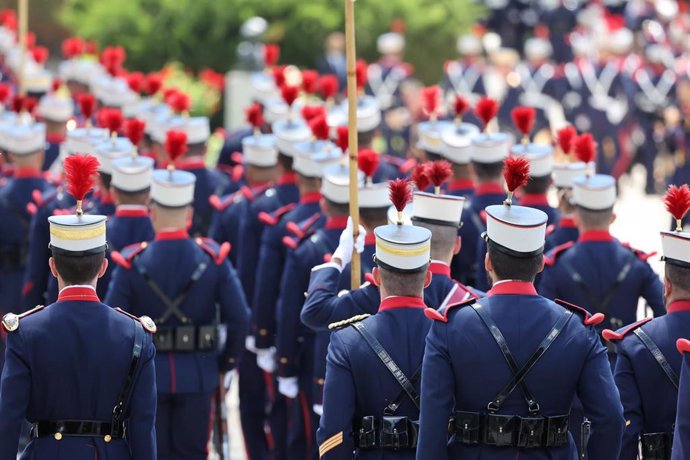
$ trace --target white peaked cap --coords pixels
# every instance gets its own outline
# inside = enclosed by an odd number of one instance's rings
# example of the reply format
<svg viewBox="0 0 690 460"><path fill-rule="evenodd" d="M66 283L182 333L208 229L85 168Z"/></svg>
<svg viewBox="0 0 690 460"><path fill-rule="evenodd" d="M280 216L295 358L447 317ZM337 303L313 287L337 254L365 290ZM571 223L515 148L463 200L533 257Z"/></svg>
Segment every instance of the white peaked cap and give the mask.
<svg viewBox="0 0 690 460"><path fill-rule="evenodd" d="M386 225L375 228L374 232L376 239L376 261L379 266L389 270L405 272L417 272L425 268L430 261L431 238L432 234L428 229L409 225Z"/></svg>
<svg viewBox="0 0 690 460"><path fill-rule="evenodd" d="M95 155L96 150L96 146L109 137L109 133L107 129L101 128L95 128L77 128L72 130L68 130L65 142L65 150L68 155L76 154L78 153Z"/></svg>
<svg viewBox="0 0 690 460"><path fill-rule="evenodd" d="M175 116L168 120L165 126L165 134L162 139L164 141L168 131L174 130L179 131L184 131L187 135L187 144L189 145L206 143L210 136L210 125L209 118L203 116L197 117Z"/></svg>
<svg viewBox="0 0 690 460"><path fill-rule="evenodd" d="M310 140L312 136L311 130L306 122L300 118L290 120L283 120L277 121L272 124L272 131L276 139L277 148L279 152L290 157L294 157L296 153L295 146L296 144L305 142Z"/></svg>
<svg viewBox="0 0 690 460"><path fill-rule="evenodd" d="M0 142L2 148L11 153L18 155L28 155L45 149L46 141L46 126L42 123L32 123L28 124L16 123L5 123L0 126Z"/></svg>
<svg viewBox="0 0 690 460"><path fill-rule="evenodd" d="M193 201L196 177L191 173L186 171L172 170L174 171L162 170L154 170L152 177L150 196L153 201L163 206L176 208L191 205Z"/></svg>
<svg viewBox="0 0 690 460"><path fill-rule="evenodd" d="M486 208L487 221L486 234L489 241L499 245L496 249L517 257L524 256L528 257L543 252L547 220L547 215L543 211L528 207L512 205L493 205Z"/></svg>
<svg viewBox="0 0 690 460"><path fill-rule="evenodd" d="M530 143L526 145L522 144L516 144L511 148L511 152L517 156L523 156L529 161L530 167L529 171L531 176L536 178L550 176L553 170L553 147L548 145Z"/></svg>
<svg viewBox="0 0 690 460"><path fill-rule="evenodd" d="M250 80L253 92L253 98L263 103L268 100L280 98L280 92L276 85L273 77L267 73L263 72L256 72L251 75Z"/></svg>
<svg viewBox="0 0 690 460"><path fill-rule="evenodd" d="M377 40L377 49L380 54L390 54L399 53L403 51L405 47L405 38L401 34L393 32L389 32L379 36Z"/></svg>
<svg viewBox="0 0 690 460"><path fill-rule="evenodd" d="M52 92L50 92L41 97L37 107L37 114L43 119L55 122L67 122L74 114L74 103L70 98L62 97Z"/></svg>
<svg viewBox="0 0 690 460"><path fill-rule="evenodd" d="M323 174L322 186L321 190L322 196L328 200L338 204L345 204L349 203L349 167L341 164L337 164L326 168ZM364 174L358 170L358 185L361 186L364 181Z"/></svg>
<svg viewBox="0 0 690 460"><path fill-rule="evenodd" d="M362 186L360 186L358 191L359 195L359 207L365 209L377 209L390 207L391 203L389 195L389 187L387 182L381 182L377 183L366 183Z"/></svg>
<svg viewBox="0 0 690 460"><path fill-rule="evenodd" d="M438 121L427 121L418 124L418 138L417 147L428 152L434 153L439 155L443 153L445 149L445 145L442 136L444 132L452 128L453 122L436 120Z"/></svg>
<svg viewBox="0 0 690 460"><path fill-rule="evenodd" d="M358 98L357 105L357 129L359 133L364 133L372 131L379 127L381 120L381 110L379 102L375 97L366 95ZM341 104L344 120L347 120L349 115L349 108L346 100Z"/></svg>
<svg viewBox="0 0 690 460"><path fill-rule="evenodd" d="M455 125L443 131L441 136L444 146L442 156L453 163L458 164L467 164L471 161L472 141L475 136L479 135L480 131L478 127L472 124L462 122L459 126Z"/></svg>
<svg viewBox="0 0 690 460"><path fill-rule="evenodd" d="M322 177L325 169L331 166L336 165L343 159L342 152L333 142L320 140L313 142L304 142L295 144L296 155L294 157L293 167L296 172L305 177L318 178Z"/></svg>
<svg viewBox="0 0 690 460"><path fill-rule="evenodd" d="M74 255L86 255L99 253L105 251L107 246L106 239L106 216L100 215L62 215L58 216L51 216L48 218L50 230L50 247L52 251Z"/></svg>
<svg viewBox="0 0 690 460"><path fill-rule="evenodd" d="M474 137L472 141L471 162L488 164L501 162L509 156L510 149L514 142L513 136L507 133L503 133L499 132L490 134L482 133Z"/></svg>
<svg viewBox="0 0 690 460"><path fill-rule="evenodd" d="M456 196L430 193L415 191L413 197L413 209L412 222L420 221L436 225L447 225L459 227L465 202L465 198Z"/></svg>
<svg viewBox="0 0 690 460"><path fill-rule="evenodd" d="M616 181L612 176L599 174L588 177L584 176L576 178L573 183L573 200L576 205L594 211L610 209L615 205L616 199Z"/></svg>
<svg viewBox="0 0 690 460"><path fill-rule="evenodd" d="M272 167L276 165L278 161L278 151L276 148L275 136L271 134L262 134L249 136L242 139L243 158L246 164L258 167Z"/></svg>
<svg viewBox="0 0 690 460"><path fill-rule="evenodd" d="M575 163L569 163L555 164L553 167L552 178L553 176L554 185L559 188L564 188L573 189L573 184L575 179L586 174L587 167L584 162L577 162Z"/></svg>
<svg viewBox="0 0 690 460"><path fill-rule="evenodd" d="M467 34L459 37L456 44L458 52L462 55L478 55L482 53L482 45L480 39L474 35Z"/></svg>
<svg viewBox="0 0 690 460"><path fill-rule="evenodd" d="M127 192L139 192L151 187L152 177L154 162L152 158L137 156L138 157L123 158L117 159L112 161L112 176L111 185L117 189Z"/></svg>
<svg viewBox="0 0 690 460"><path fill-rule="evenodd" d="M119 137L117 138L111 138L101 142L96 147L96 155L99 160L99 170L106 174L113 174L113 161L122 158L130 157L135 147L128 138Z"/></svg>
<svg viewBox="0 0 690 460"><path fill-rule="evenodd" d="M667 263L687 268L690 268L690 233L686 232L665 231L661 233L662 251L663 255L662 259Z"/></svg>

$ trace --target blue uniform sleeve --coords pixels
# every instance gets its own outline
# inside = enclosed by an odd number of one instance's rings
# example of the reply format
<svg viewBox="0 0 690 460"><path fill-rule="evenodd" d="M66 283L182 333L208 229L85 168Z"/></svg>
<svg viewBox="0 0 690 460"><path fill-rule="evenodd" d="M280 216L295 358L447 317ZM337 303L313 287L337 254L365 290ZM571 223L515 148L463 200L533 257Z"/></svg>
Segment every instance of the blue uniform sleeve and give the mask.
<svg viewBox="0 0 690 460"><path fill-rule="evenodd" d="M256 274L256 284L252 306L254 314L253 318L256 328L255 341L257 349L267 349L274 345L276 306L280 291L281 275L285 260L282 251L282 243L279 239L267 238L275 233L267 231L264 236L259 255L259 261Z"/></svg>
<svg viewBox="0 0 690 460"><path fill-rule="evenodd" d="M331 460L351 460L353 456L353 441L352 432L354 413L356 403L355 392L355 382L351 370L351 363L345 345L336 332L331 337L331 342L328 348L326 378L324 394L323 415L320 420L317 438L320 459Z"/></svg>
<svg viewBox="0 0 690 460"><path fill-rule="evenodd" d="M113 307L119 307L126 311L131 311L132 296L128 270L118 265L113 272L110 283L104 303Z"/></svg>
<svg viewBox="0 0 690 460"><path fill-rule="evenodd" d="M672 450L672 460L682 460L690 458L690 353L684 353L680 378L679 393Z"/></svg>
<svg viewBox="0 0 690 460"><path fill-rule="evenodd" d="M44 304L44 293L47 288L50 272L48 265L48 261L51 255L48 245L49 241L49 226L46 213L42 207L33 217L31 223L29 232L29 251L27 259L27 265L24 277L23 298L22 304L24 311L30 309L39 304Z"/></svg>
<svg viewBox="0 0 690 460"><path fill-rule="evenodd" d="M237 257L237 270L241 284L244 290L247 299L253 299L256 275L257 261L260 249L261 237L265 226L260 222L254 207L250 207L249 212L245 213L240 224L241 245L236 249L239 251Z"/></svg>
<svg viewBox="0 0 690 460"><path fill-rule="evenodd" d="M281 282L281 295L278 306L277 345L277 354L279 358L279 376L284 377L293 377L297 375L298 364L299 338L303 334L300 319L300 314L304 301L304 294L308 288L310 268L304 265L309 257L302 247L288 255Z"/></svg>
<svg viewBox="0 0 690 460"><path fill-rule="evenodd" d="M142 356L143 360L137 380L133 388L130 406L130 415L127 435L132 455L132 460L147 460L157 458L157 447L155 422L157 403L157 398L155 364L155 348L150 334L146 334L146 339Z"/></svg>
<svg viewBox="0 0 690 460"><path fill-rule="evenodd" d="M475 283L474 287L482 291L486 291L490 288L489 283L487 278L487 274L485 266L485 257L487 253L487 247L486 243L480 235L476 243L477 251L476 266L475 279Z"/></svg>
<svg viewBox="0 0 690 460"><path fill-rule="evenodd" d="M541 273L540 280L538 286L538 291L540 295L549 299L554 300L559 297L558 293L556 275L554 267L545 267Z"/></svg>
<svg viewBox="0 0 690 460"><path fill-rule="evenodd" d="M21 330L8 334L6 346L5 364L0 382L0 458L7 459L16 459L21 428L24 422L29 403L31 383L31 373L27 359L27 352Z"/></svg>
<svg viewBox="0 0 690 460"><path fill-rule="evenodd" d="M591 435L589 439L587 451L589 460L609 460L619 458L621 447L621 441L625 424L620 396L615 384L607 355L606 349L601 343L595 329L591 328L586 332L590 335L591 348L581 373L577 387L577 393L583 405L585 415L591 422Z"/></svg>
<svg viewBox="0 0 690 460"><path fill-rule="evenodd" d="M338 288L340 284L341 274L340 270L333 265L326 264L314 269L311 274L307 297L301 312L301 319L304 324L316 331L327 331L329 324L347 319L360 314L374 314L380 303L378 287L368 284L356 290L347 292L342 295L338 295Z"/></svg>
<svg viewBox="0 0 690 460"><path fill-rule="evenodd" d="M662 316L666 313L666 309L664 301L663 286L659 276L656 274L648 263L644 263L644 278L642 292L642 296L651 308L653 312L654 317Z"/></svg>
<svg viewBox="0 0 690 460"><path fill-rule="evenodd" d="M448 458L447 449L448 437L448 424L454 405L454 377L447 342L447 325L434 321L427 337L422 370L420 428L416 459L421 460L433 459L438 460L444 460Z"/></svg>
<svg viewBox="0 0 690 460"><path fill-rule="evenodd" d="M620 460L636 460L638 456L638 437L643 428L643 416L641 400L641 396L638 390L635 376L630 357L622 343L617 346L617 356L614 376L616 384L618 388L623 406L626 425L622 440L622 444Z"/></svg>
<svg viewBox="0 0 690 460"><path fill-rule="evenodd" d="M221 275L218 287L218 300L220 307L220 322L226 327L227 333L226 347L221 359L220 367L221 371L227 371L234 368L244 350L246 337L248 333L250 310L235 271L229 262L225 261L221 266Z"/></svg>

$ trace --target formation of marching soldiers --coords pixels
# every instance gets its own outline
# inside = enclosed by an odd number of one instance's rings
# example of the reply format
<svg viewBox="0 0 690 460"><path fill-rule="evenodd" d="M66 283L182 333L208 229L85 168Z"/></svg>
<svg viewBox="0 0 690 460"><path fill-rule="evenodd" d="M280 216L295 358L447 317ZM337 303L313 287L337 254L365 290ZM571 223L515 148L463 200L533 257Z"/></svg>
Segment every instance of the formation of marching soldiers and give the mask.
<svg viewBox="0 0 690 460"><path fill-rule="evenodd" d="M480 65L481 41L470 35L458 41L462 58L446 65L446 83L419 91L420 119L412 124L413 154L375 151L381 133L398 148L395 110L410 103L409 71L397 65L403 43L399 35L383 35L378 44L387 57L375 65L357 64L357 134L359 146L357 184L349 184L347 106L340 101L337 77L278 65L278 48L266 46L266 70L251 76L255 102L246 109L247 127L229 135L216 167L206 165L206 144L211 134L208 118L188 116L191 98L156 75L125 71L123 49L106 46L97 59L82 38L66 39L57 81L45 67L46 50L36 45L22 59L11 11L0 16L0 48L5 82L0 85L0 146L3 161L0 188L0 345L0 457L72 459L206 459L211 430L223 455L223 408L232 370L238 373L241 428L248 459L369 458L571 458L634 459L683 459L690 455L690 237L681 224L690 206L690 189L681 182L668 188L663 201L674 220L671 231L660 231L665 269L660 278L647 262L651 256L620 242L609 232L618 193L607 147L623 145L616 139L606 140L604 118L614 129L643 122L608 83L617 79L607 60L592 68L586 59L564 66L562 78L580 77L586 96L566 107L574 91L547 93L547 41L536 38L526 43L527 64L494 60L494 71ZM362 259L361 288L350 291L350 265L355 253ZM354 228L348 207L351 186L359 191L359 228ZM489 84L502 66L506 71L502 97ZM654 317L637 321L638 299L644 298Z"/></svg>

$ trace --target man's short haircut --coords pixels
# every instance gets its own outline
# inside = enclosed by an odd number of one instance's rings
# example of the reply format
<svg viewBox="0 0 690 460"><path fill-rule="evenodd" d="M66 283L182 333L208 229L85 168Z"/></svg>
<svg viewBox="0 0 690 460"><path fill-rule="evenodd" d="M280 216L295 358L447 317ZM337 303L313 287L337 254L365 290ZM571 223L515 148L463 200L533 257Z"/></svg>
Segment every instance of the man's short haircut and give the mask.
<svg viewBox="0 0 690 460"><path fill-rule="evenodd" d="M498 278L502 280L512 280L533 282L540 270L543 258L543 252L527 258L521 258L509 255L495 248L489 242L488 249L488 254L492 264L493 270Z"/></svg>
<svg viewBox="0 0 690 460"><path fill-rule="evenodd" d="M670 281L674 289L678 289L688 293L690 293L690 267L683 267L667 262L665 264L665 275Z"/></svg>
<svg viewBox="0 0 690 460"><path fill-rule="evenodd" d="M278 163L282 166L285 171L292 171L293 169L293 158L281 152L279 152L278 159Z"/></svg>
<svg viewBox="0 0 690 460"><path fill-rule="evenodd" d="M203 142L199 143L197 143L188 145L188 149L185 155L185 157L197 156L201 156L205 155L206 151L206 144Z"/></svg>
<svg viewBox="0 0 690 460"><path fill-rule="evenodd" d="M586 227L591 228L608 228L610 224L613 213L613 208L610 208L602 210L590 210L577 205L576 210L579 222Z"/></svg>
<svg viewBox="0 0 690 460"><path fill-rule="evenodd" d="M503 166L504 166L503 161L499 161L501 162L487 163L472 162L476 174L479 180L486 181L499 180L502 178Z"/></svg>
<svg viewBox="0 0 690 460"><path fill-rule="evenodd" d="M427 263L427 267L417 272L407 273L389 270L379 266L381 282L390 296L419 296L423 291L428 265Z"/></svg>
<svg viewBox="0 0 690 460"><path fill-rule="evenodd" d="M71 285L82 285L91 283L97 276L101 268L105 256L105 252L83 256L70 256L53 251L52 256L55 264L55 268L66 284Z"/></svg>
<svg viewBox="0 0 690 460"><path fill-rule="evenodd" d="M442 160L443 158L440 153L431 152L427 150L424 150L424 152L429 162L430 161L435 161Z"/></svg>
<svg viewBox="0 0 690 460"><path fill-rule="evenodd" d="M358 132L358 143L360 147L367 147L371 145L373 141L376 130L377 129L375 129L365 132Z"/></svg>
<svg viewBox="0 0 690 460"><path fill-rule="evenodd" d="M326 199L325 200L329 210L329 214L334 216L338 216L349 215L349 204L347 203L344 204L336 203L330 200Z"/></svg>
<svg viewBox="0 0 690 460"><path fill-rule="evenodd" d="M113 175L102 172L100 172L100 178L104 188L107 190L109 189L112 181L112 176Z"/></svg>
<svg viewBox="0 0 690 460"><path fill-rule="evenodd" d="M452 255L458 236L458 227L455 227L447 225L436 225L417 220L412 225L428 229L432 233L431 242L431 258L435 260L443 260Z"/></svg>
<svg viewBox="0 0 690 460"><path fill-rule="evenodd" d="M360 208L359 212L362 223L366 224L369 228L374 228L378 226L385 225L388 223L388 208Z"/></svg>
<svg viewBox="0 0 690 460"><path fill-rule="evenodd" d="M545 194L548 190L551 183L551 176L545 176L543 177L532 177L523 188L525 193L530 194Z"/></svg>
<svg viewBox="0 0 690 460"><path fill-rule="evenodd" d="M140 191L125 191L115 187L112 188L117 192L119 204L130 205L134 205L139 204L144 205L148 204L149 199L150 187Z"/></svg>

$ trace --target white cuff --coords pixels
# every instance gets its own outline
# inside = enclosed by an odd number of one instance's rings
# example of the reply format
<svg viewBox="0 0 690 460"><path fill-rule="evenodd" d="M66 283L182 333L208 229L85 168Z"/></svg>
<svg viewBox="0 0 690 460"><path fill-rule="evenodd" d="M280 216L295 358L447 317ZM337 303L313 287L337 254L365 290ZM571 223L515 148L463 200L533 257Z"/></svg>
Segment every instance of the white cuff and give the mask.
<svg viewBox="0 0 690 460"><path fill-rule="evenodd" d="M322 269L329 268L333 268L337 269L340 273L342 273L343 267L338 264L334 262L328 262L323 264L313 267L311 271L313 272Z"/></svg>

